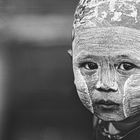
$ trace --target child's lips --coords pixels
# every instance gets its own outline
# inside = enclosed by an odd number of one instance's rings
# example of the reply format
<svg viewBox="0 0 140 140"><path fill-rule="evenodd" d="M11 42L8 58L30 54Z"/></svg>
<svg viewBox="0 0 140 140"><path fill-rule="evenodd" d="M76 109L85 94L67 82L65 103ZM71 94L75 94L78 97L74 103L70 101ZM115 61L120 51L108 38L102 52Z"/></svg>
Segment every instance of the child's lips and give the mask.
<svg viewBox="0 0 140 140"><path fill-rule="evenodd" d="M114 102L110 100L104 101L106 100L99 100L101 101L97 101L93 104L96 106L98 106L105 109L112 109L120 106L119 105L119 104Z"/></svg>
<svg viewBox="0 0 140 140"><path fill-rule="evenodd" d="M98 100L100 101L96 101L95 104L100 105L119 105L119 104L114 102L110 100L105 100L107 101L103 100Z"/></svg>

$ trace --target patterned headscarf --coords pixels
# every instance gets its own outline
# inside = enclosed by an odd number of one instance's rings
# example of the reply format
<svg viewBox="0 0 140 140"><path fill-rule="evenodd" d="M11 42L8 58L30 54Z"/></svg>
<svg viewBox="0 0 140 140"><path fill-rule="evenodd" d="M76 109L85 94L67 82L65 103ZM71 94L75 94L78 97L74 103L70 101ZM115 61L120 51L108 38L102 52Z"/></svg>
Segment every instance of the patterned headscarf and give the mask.
<svg viewBox="0 0 140 140"><path fill-rule="evenodd" d="M79 30L86 28L92 28L111 27L118 26L127 27L131 28L140 29L140 0L80 0L80 1L76 9L76 11L74 17L74 24L73 22L74 33Z"/></svg>

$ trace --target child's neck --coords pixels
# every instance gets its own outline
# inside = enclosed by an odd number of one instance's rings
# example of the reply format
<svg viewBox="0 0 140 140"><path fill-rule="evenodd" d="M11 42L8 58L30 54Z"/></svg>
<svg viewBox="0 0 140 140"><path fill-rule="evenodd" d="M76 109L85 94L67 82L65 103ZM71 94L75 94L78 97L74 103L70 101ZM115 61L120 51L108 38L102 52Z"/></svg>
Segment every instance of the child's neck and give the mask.
<svg viewBox="0 0 140 140"><path fill-rule="evenodd" d="M123 121L118 122L112 121L113 122L109 121L104 121L100 119L95 116L94 115L93 122L94 130L95 128L97 132L101 133L104 137L108 137L110 139L114 139L119 140L123 138L129 134L133 132L139 128L140 128L140 119L139 114L138 116L132 117L129 118Z"/></svg>

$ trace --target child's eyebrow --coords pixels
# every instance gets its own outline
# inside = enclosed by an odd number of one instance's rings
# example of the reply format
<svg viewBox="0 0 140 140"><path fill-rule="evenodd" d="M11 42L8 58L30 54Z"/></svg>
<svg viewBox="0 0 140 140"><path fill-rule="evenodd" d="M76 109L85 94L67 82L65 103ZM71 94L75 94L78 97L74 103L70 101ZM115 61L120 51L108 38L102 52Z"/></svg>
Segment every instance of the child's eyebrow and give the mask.
<svg viewBox="0 0 140 140"><path fill-rule="evenodd" d="M139 61L140 63L140 56L139 58L136 56L129 54L128 55L124 54L122 55L117 55L116 58L121 59L129 59L135 61Z"/></svg>

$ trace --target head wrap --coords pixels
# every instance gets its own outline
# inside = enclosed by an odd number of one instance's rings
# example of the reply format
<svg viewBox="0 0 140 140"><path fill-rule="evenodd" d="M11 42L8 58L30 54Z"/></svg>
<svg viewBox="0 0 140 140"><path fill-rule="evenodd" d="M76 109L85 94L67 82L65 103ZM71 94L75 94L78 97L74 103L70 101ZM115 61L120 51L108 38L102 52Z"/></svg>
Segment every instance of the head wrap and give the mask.
<svg viewBox="0 0 140 140"><path fill-rule="evenodd" d="M121 26L131 28L140 29L140 0L80 0L80 1L76 9L76 11L74 17L74 24L73 22L74 33L74 35L76 31L86 28L95 28L108 27Z"/></svg>
<svg viewBox="0 0 140 140"><path fill-rule="evenodd" d="M140 20L140 0L81 0L78 5L75 13L74 26L74 28L85 27L99 27L120 26L131 27L135 28L140 29Z"/></svg>

